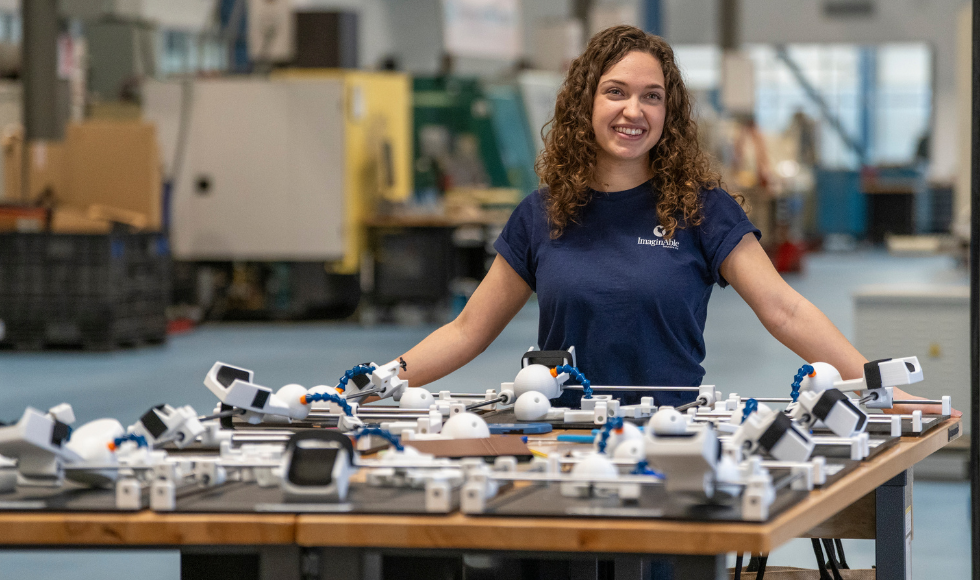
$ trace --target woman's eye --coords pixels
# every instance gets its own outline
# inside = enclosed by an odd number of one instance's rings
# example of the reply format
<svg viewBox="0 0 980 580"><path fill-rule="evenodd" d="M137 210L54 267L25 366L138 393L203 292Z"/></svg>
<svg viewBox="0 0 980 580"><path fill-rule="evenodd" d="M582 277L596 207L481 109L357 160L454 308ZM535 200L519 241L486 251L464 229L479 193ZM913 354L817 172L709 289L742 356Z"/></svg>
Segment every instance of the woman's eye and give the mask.
<svg viewBox="0 0 980 580"><path fill-rule="evenodd" d="M648 98L658 101L662 100L663 96L658 93L652 93L648 95Z"/></svg>

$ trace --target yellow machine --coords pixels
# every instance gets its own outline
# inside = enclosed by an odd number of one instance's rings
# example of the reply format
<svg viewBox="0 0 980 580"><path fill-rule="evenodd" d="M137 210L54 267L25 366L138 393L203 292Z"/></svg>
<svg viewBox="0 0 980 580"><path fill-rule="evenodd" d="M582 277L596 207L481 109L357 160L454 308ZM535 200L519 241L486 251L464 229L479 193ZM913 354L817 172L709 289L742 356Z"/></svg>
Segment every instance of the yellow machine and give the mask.
<svg viewBox="0 0 980 580"><path fill-rule="evenodd" d="M411 105L412 79L404 73L377 72L337 69L290 69L275 73L274 78L341 79L344 86L344 146L345 222L345 250L343 259L336 263L335 271L339 273L355 273L360 266L360 259L366 243L364 220L374 213L378 201L403 202L413 194L411 162L412 158L412 110Z"/></svg>

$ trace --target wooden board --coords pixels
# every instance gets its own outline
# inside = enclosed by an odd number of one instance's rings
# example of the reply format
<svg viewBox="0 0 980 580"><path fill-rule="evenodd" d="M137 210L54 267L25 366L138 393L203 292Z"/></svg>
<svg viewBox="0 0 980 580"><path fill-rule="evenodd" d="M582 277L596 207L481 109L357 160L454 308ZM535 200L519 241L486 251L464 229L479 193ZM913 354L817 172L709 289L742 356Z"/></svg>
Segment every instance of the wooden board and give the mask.
<svg viewBox="0 0 980 580"><path fill-rule="evenodd" d="M960 436L960 419L950 419L921 437L903 439L871 461L860 464L836 484L813 492L770 522L759 524L737 523L705 523L636 519L572 518L478 518L458 514L430 516L377 515L205 514L159 514L146 511L134 514L92 513L0 513L0 546L148 546L286 544L310 546L488 550L703 555L735 551L770 552L791 539L803 535L866 496L882 484Z"/></svg>

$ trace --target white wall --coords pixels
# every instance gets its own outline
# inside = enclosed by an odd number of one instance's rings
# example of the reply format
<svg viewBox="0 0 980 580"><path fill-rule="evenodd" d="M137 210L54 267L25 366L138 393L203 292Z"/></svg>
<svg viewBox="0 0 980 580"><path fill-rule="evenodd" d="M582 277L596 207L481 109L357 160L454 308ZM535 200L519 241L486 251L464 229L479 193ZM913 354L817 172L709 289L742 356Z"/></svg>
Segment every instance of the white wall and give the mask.
<svg viewBox="0 0 980 580"><path fill-rule="evenodd" d="M442 0L385 0L391 22L399 24L392 27L393 50L398 54L403 68L409 71L422 74L433 74L439 70L442 51ZM571 17L572 11L571 0L521 0L524 54L530 54L534 46L535 24L541 21L559 20ZM454 63L458 73L492 75L511 68L512 63L474 58L461 58Z"/></svg>
<svg viewBox="0 0 980 580"><path fill-rule="evenodd" d="M213 0L141 0L141 15L145 18L155 22L163 28L193 31L201 30L211 22L217 3Z"/></svg>
<svg viewBox="0 0 980 580"><path fill-rule="evenodd" d="M824 0L741 0L741 40L745 43L846 43L869 44L916 41L929 42L935 52L934 118L930 177L951 182L956 176L958 151L957 132L961 120L957 112L957 66L956 23L962 7L970 3L965 0L878 0L875 4L875 13L867 18L830 19L822 14ZM668 40L674 43L714 43L718 38L716 10L717 0L666 0L665 5L665 30Z"/></svg>

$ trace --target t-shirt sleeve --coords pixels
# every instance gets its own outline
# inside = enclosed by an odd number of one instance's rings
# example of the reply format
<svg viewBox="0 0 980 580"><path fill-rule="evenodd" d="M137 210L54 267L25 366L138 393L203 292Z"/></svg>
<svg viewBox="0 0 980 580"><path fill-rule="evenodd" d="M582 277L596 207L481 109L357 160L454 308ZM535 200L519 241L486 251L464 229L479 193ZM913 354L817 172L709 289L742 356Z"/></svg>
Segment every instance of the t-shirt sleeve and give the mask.
<svg viewBox="0 0 980 580"><path fill-rule="evenodd" d="M753 225L740 205L726 191L719 189L713 189L703 192L702 203L703 220L699 228L702 248L713 279L722 287L729 285L720 272L720 266L746 233L754 233L757 239L761 239L761 231Z"/></svg>
<svg viewBox="0 0 980 580"><path fill-rule="evenodd" d="M539 203L539 194L535 192L526 197L514 210L494 244L494 248L526 283L532 290L536 292L536 284L533 247L534 237L535 206Z"/></svg>

